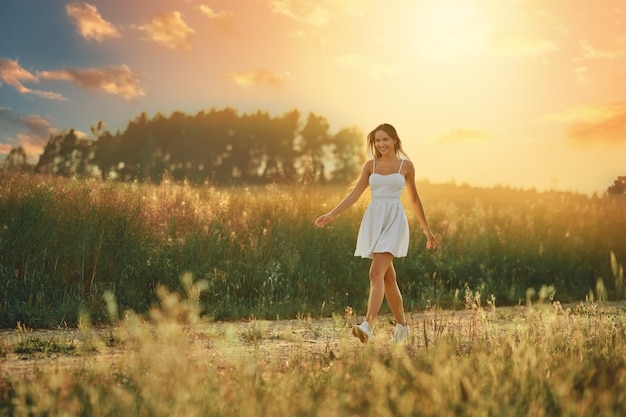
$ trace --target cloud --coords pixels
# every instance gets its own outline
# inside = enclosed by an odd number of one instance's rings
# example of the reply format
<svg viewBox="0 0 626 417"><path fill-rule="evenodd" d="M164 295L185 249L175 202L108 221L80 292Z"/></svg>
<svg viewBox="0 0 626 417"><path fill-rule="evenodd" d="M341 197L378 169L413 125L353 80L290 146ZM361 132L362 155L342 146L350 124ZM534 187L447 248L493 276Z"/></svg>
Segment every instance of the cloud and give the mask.
<svg viewBox="0 0 626 417"><path fill-rule="evenodd" d="M506 55L518 57L541 57L558 49L555 43L549 40L539 37L515 35L498 35L491 37L489 48L494 54Z"/></svg>
<svg viewBox="0 0 626 417"><path fill-rule="evenodd" d="M5 59L0 59L0 80L10 85L21 93L28 93L29 89L22 84L22 82L38 82L38 79L32 74L26 70L20 67L18 61L16 61Z"/></svg>
<svg viewBox="0 0 626 417"><path fill-rule="evenodd" d="M0 87L3 82L9 85L22 94L29 94L52 100L65 100L65 97L57 93L49 91L34 90L27 87L22 83L38 83L39 79L34 75L20 66L18 61L8 59L0 58Z"/></svg>
<svg viewBox="0 0 626 417"><path fill-rule="evenodd" d="M20 66L18 61L0 58L0 86L4 82L23 94L30 94L49 99L60 100L67 100L64 96L54 92L37 90L33 90L25 86L25 82L37 83L41 80L57 80L70 81L79 86L92 91L100 90L113 95L117 95L127 100L131 101L145 95L139 83L137 75L125 65L100 69L88 69L84 70L68 69L53 71L41 71L34 75Z"/></svg>
<svg viewBox="0 0 626 417"><path fill-rule="evenodd" d="M43 71L38 74L41 79L69 81L81 87L91 91L103 91L109 94L119 96L128 101L133 101L146 94L140 86L137 74L124 64L118 67L97 68L80 70L72 69L65 69L54 71Z"/></svg>
<svg viewBox="0 0 626 417"><path fill-rule="evenodd" d="M274 87L281 87L286 81L290 77L290 73L287 72L282 74L275 74L265 70L257 69L257 70L246 72L234 72L226 73L225 77L230 80L233 81L240 86L244 88L248 88L252 86L261 85L266 85Z"/></svg>
<svg viewBox="0 0 626 417"><path fill-rule="evenodd" d="M210 19L227 19L232 17L233 13L228 11L224 11L216 12L208 6L204 5L201 5L198 7L202 13Z"/></svg>
<svg viewBox="0 0 626 417"><path fill-rule="evenodd" d="M217 12L208 6L206 5L201 5L197 7L205 17L206 16L213 26L217 27L224 34L232 33L233 29L234 29L235 15L232 11L224 11L224 10Z"/></svg>
<svg viewBox="0 0 626 417"><path fill-rule="evenodd" d="M191 50L194 34L194 30L186 24L179 11L174 11L170 13L162 13L155 16L150 23L138 26L137 29L141 30L145 35L144 39L155 42L167 48L187 51Z"/></svg>
<svg viewBox="0 0 626 417"><path fill-rule="evenodd" d="M590 143L594 142L615 143L626 143L626 102L601 105L590 105L571 108L561 112L545 115L536 121L543 123L563 123L567 125L566 130L566 134L568 138L578 143Z"/></svg>
<svg viewBox="0 0 626 417"><path fill-rule="evenodd" d="M413 45L417 52L423 59L433 62L446 62L459 57L468 56L498 56L518 58L535 58L544 56L559 49L554 42L541 37L496 31L483 26L468 26L466 32L444 32L428 34L416 41Z"/></svg>
<svg viewBox="0 0 626 417"><path fill-rule="evenodd" d="M375 62L368 57L357 54L346 54L335 59L335 63L342 69L354 69L360 71L362 71L370 76L370 77L378 79L395 75L399 69L398 65L394 64L386 64L379 62Z"/></svg>
<svg viewBox="0 0 626 417"><path fill-rule="evenodd" d="M356 18L363 17L366 13L388 7L386 0L343 0L339 1L333 0L275 0L270 2L270 10L276 14L284 16L293 20L299 23L319 29L328 25L331 21L331 17L336 15L337 13Z"/></svg>
<svg viewBox="0 0 626 417"><path fill-rule="evenodd" d="M330 13L323 3L323 2L311 0L277 0L270 2L270 7L273 12L279 15L285 16L298 22L319 29L324 27L330 22Z"/></svg>
<svg viewBox="0 0 626 417"><path fill-rule="evenodd" d="M579 66L574 69L574 74L579 83L583 84L587 83L588 79L589 69L585 66Z"/></svg>
<svg viewBox="0 0 626 417"><path fill-rule="evenodd" d="M16 115L9 107L0 107L0 125L4 125L12 129L25 130L30 134L38 136L47 136L51 129L50 121L42 116L38 115L32 115L22 116Z"/></svg>
<svg viewBox="0 0 626 417"><path fill-rule="evenodd" d="M27 155L41 155L49 139L49 135L45 136L41 136L25 133L21 133L17 135L17 139L19 144L24 150Z"/></svg>
<svg viewBox="0 0 626 417"><path fill-rule="evenodd" d="M608 60L615 60L620 59L626 57L626 52L624 49L610 50L605 50L599 49L593 46L589 41L585 40L580 40L579 45L581 51L581 55L580 59L593 60L601 59Z"/></svg>
<svg viewBox="0 0 626 417"><path fill-rule="evenodd" d="M40 154L43 150L43 148L48 141L50 134L56 133L57 129L53 128L49 120L39 115L27 115L25 116L14 113L12 109L8 107L0 107L0 126L6 132L16 132L14 137L7 136L3 139L10 143L0 143L0 154L8 154L12 147L11 142L16 146L22 146L27 153L31 155Z"/></svg>
<svg viewBox="0 0 626 417"><path fill-rule="evenodd" d="M486 132L476 130L464 129L459 129L450 131L443 134L438 138L438 142L446 144L467 143L482 143L489 142L493 140L493 136Z"/></svg>
<svg viewBox="0 0 626 417"><path fill-rule="evenodd" d="M325 31L331 23L331 19L337 21L344 17L355 18L361 18L371 12L388 6L385 0L274 0L269 2L269 6L272 13L290 19L299 25L298 29L289 33L289 37L300 38L312 38L323 43L327 42Z"/></svg>
<svg viewBox="0 0 626 417"><path fill-rule="evenodd" d="M117 38L121 36L115 26L103 19L95 6L85 3L76 2L66 5L66 12L68 16L72 17L77 27L78 31L82 37L88 40L94 40L101 43L105 38Z"/></svg>

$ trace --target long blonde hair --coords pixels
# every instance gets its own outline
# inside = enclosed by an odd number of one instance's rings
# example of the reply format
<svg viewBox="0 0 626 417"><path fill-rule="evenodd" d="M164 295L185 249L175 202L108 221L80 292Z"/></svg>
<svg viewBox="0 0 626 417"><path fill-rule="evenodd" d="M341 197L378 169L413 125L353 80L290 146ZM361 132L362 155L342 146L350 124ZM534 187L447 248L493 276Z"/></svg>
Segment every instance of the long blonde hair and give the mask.
<svg viewBox="0 0 626 417"><path fill-rule="evenodd" d="M394 152L396 156L403 155L406 159L410 159L407 154L403 150L401 141L398 135L396 129L392 125L387 123L384 123L379 125L374 129L367 135L368 145L368 154L374 158L378 158L382 156L376 148L375 143L375 133L380 130L384 131L386 133L393 139L394 143Z"/></svg>

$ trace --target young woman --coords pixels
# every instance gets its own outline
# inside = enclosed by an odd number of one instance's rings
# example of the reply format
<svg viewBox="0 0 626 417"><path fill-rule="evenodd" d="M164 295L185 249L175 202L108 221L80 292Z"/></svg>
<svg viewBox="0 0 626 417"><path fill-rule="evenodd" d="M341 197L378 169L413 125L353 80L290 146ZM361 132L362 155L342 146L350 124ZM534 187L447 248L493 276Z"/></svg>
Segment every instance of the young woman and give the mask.
<svg viewBox="0 0 626 417"><path fill-rule="evenodd" d="M352 328L352 333L363 343L373 339L373 327L385 296L396 321L396 329L392 341L403 342L407 339L409 330L404 313L402 297L397 282L393 261L394 257L404 257L408 254L409 232L407 217L399 198L406 184L410 201L418 220L427 239L426 248L435 250L437 246L437 242L427 222L422 204L415 185L415 170L413 164L403 151L400 139L394 127L389 124L381 124L368 134L368 150L372 158L365 163L358 181L349 194L335 207L329 212L315 219L316 227L323 227L356 202L369 185L371 189L371 201L364 214L358 233L355 256L373 259L369 270L370 288L367 313L363 322L359 325Z"/></svg>

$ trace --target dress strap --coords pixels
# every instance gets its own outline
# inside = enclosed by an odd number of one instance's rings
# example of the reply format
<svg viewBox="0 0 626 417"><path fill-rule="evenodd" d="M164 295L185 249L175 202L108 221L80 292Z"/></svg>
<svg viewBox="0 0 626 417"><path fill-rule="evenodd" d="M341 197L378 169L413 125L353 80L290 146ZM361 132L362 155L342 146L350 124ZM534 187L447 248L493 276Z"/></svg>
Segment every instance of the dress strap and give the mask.
<svg viewBox="0 0 626 417"><path fill-rule="evenodd" d="M404 161L404 159L401 159L401 163L399 168L398 173L401 173L402 166Z"/></svg>
<svg viewBox="0 0 626 417"><path fill-rule="evenodd" d="M375 170L376 158L373 158L373 169L372 173L375 173Z"/></svg>

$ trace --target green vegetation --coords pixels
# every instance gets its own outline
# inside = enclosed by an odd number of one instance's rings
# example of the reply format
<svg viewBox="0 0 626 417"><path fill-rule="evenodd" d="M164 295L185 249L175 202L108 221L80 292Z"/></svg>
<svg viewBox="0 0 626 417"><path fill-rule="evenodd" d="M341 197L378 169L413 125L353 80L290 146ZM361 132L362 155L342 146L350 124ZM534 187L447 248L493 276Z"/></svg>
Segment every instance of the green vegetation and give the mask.
<svg viewBox="0 0 626 417"><path fill-rule="evenodd" d="M626 312L623 307L585 301L566 309L541 297L536 304L519 308L481 307L474 300L462 311L447 311L434 308L409 316L413 331L406 346L393 346L387 342L393 326L382 319L377 326L374 343L363 347L348 331L355 318L347 310L345 315L322 320L305 317L289 321L250 321L246 323L205 323L199 315L200 307L193 297L184 298L159 288L160 305L144 317L129 313L115 326L99 331L85 323L74 332L79 354L26 362L12 351L13 334L2 337L6 353L0 378L0 416L284 416L477 416L565 416L588 417L623 416L626 410Z"/></svg>
<svg viewBox="0 0 626 417"><path fill-rule="evenodd" d="M612 185L608 187L607 192L610 195L615 195L617 196L626 195L626 176L618 176L617 178Z"/></svg>
<svg viewBox="0 0 626 417"><path fill-rule="evenodd" d="M72 129L51 135L36 165L31 165L26 151L19 146L12 149L6 159L0 161L0 170L11 172L30 172L68 177L97 177L110 180L159 182L165 174L176 180L227 185L248 183L265 184L273 182L350 182L359 172L362 164L363 134L354 128L344 128L333 134L326 118L310 113L302 124L298 110L292 110L279 117L272 117L266 112L239 115L234 108L219 110L202 111L193 116L176 111L167 117L157 113L151 120L144 112L130 122L123 132L110 133L101 122L92 127L92 137L85 137Z"/></svg>
<svg viewBox="0 0 626 417"><path fill-rule="evenodd" d="M53 328L77 325L83 316L101 324L110 321L103 296L114 297L122 315L127 309L143 315L158 299L155 289L160 285L184 295L187 290L179 279L184 273L207 284L199 299L203 316L217 320L254 317L258 319L293 318L299 316L327 317L344 312L346 306L363 315L367 296L369 262L352 257L362 206L348 211L325 229L315 229L312 220L345 194L346 188L294 185L221 188L165 181L158 185L109 182L4 173L0 180L0 327L14 328L18 322L30 328ZM418 185L432 227L442 245L436 253L426 253L419 227L414 227L409 257L397 260L396 266L407 310L418 311L430 306L453 309L463 308L467 293L480 302L495 302L499 306L525 304L547 290L554 301L565 303L586 300L624 300L623 262L626 257L626 199L602 198L566 193L545 193L505 189L480 189L423 183Z"/></svg>

